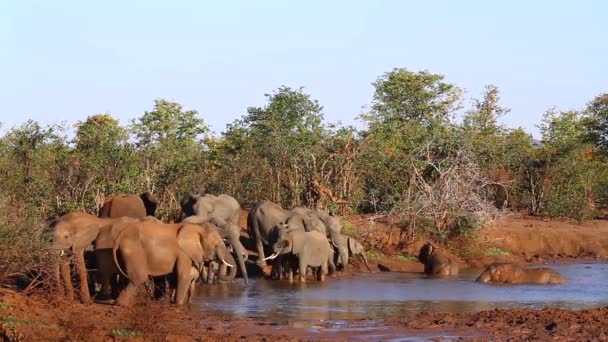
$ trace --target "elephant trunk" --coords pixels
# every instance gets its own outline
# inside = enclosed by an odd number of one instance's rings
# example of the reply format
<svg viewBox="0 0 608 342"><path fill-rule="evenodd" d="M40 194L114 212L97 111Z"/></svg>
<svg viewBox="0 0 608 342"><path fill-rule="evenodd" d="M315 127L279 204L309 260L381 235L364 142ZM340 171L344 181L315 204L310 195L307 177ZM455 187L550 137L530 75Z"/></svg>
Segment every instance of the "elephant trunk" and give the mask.
<svg viewBox="0 0 608 342"><path fill-rule="evenodd" d="M231 230L228 234L229 234L230 243L234 252L236 256L236 261L238 262L238 266L241 271L245 284L248 284L248 276L247 271L245 266L245 262L246 258L244 257L245 253L245 248L241 243L239 238L240 236L239 232ZM230 271L231 280L235 278L237 270L236 267Z"/></svg>
<svg viewBox="0 0 608 342"><path fill-rule="evenodd" d="M241 271L245 284L248 284L248 277L247 270L245 264L245 250L243 246L237 238L234 242L233 244L233 248L236 254L236 258L238 262L238 265ZM236 271L236 266L234 271L235 273Z"/></svg>
<svg viewBox="0 0 608 342"><path fill-rule="evenodd" d="M235 264L234 259L231 254L226 251L225 255L221 256L220 254L220 256L222 263L220 267L219 276L220 280L225 281L231 281L232 279L229 274L224 273L226 272L222 272L222 268L226 267L225 263L229 264L234 267L229 267L233 269L237 268L233 265ZM232 274L232 269L231 272Z"/></svg>

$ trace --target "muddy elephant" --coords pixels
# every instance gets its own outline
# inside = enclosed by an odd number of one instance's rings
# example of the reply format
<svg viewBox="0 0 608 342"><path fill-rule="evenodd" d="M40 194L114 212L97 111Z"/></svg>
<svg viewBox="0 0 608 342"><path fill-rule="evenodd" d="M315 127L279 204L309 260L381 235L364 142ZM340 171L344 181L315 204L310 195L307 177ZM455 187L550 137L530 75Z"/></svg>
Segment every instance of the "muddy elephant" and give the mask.
<svg viewBox="0 0 608 342"><path fill-rule="evenodd" d="M227 239L233 250L245 283L248 284L248 277L245 262L247 258L247 252L240 241L240 220L241 208L239 203L233 197L223 194L217 196L210 194L203 195L205 196L190 195L181 203L182 213L182 219L192 216L197 216L209 221L218 227L220 234L223 238ZM229 272L232 279L236 274L236 267Z"/></svg>
<svg viewBox="0 0 608 342"><path fill-rule="evenodd" d="M303 207L296 207L291 210L291 213L306 215L313 221L309 224L312 229L307 229L307 231L317 230L322 232L322 230L316 229L317 225L314 221L319 221L323 223L325 230L325 234L337 251L337 254L342 261L343 269L346 273L348 270L348 260L349 256L348 247L345 240L342 238L340 217L331 215L329 213L319 210L315 210ZM333 260L330 266L333 266Z"/></svg>
<svg viewBox="0 0 608 342"><path fill-rule="evenodd" d="M147 191L139 195L131 194L123 194L108 196L105 200L99 212L99 217L105 217L116 218L126 216L136 218L142 218L146 216L154 216L157 206L157 202L153 195Z"/></svg>
<svg viewBox="0 0 608 342"><path fill-rule="evenodd" d="M343 243L348 246L349 258L353 258L356 256L360 256L364 262L365 266L369 272L372 272L368 264L367 259L365 255L365 250L362 244L352 237L344 235L341 235L340 238ZM335 264L339 264L343 261L339 260L339 256L337 253L334 258Z"/></svg>
<svg viewBox="0 0 608 342"><path fill-rule="evenodd" d="M331 246L325 234L315 231L308 232L304 231L288 229L281 234L278 240L273 246L274 253L266 259L270 260L280 256L286 257L288 261L288 267L287 269L289 281L293 281L293 269L298 269L300 282L305 282L308 267L316 269L318 281L324 281L324 278L328 271L328 265L331 252Z"/></svg>
<svg viewBox="0 0 608 342"><path fill-rule="evenodd" d="M119 221L101 229L95 242L95 250L98 258L105 261L110 250L113 263L100 263L100 273L104 275L112 274L116 270L130 282L120 293L115 303L124 306L129 305L138 287L144 283L150 276L155 277L174 273L176 278L176 286L174 302L178 304L185 304L191 297L193 289L193 284L200 273L205 262L218 261L230 267L235 267L226 260L233 260L216 228L210 224L166 224L149 220L140 220L136 221Z"/></svg>
<svg viewBox="0 0 608 342"><path fill-rule="evenodd" d="M443 275L450 276L457 275L459 271L458 264L456 260L450 257L437 248L433 243L429 241L424 244L420 249L418 258L420 262L424 264L424 273L431 275Z"/></svg>
<svg viewBox="0 0 608 342"><path fill-rule="evenodd" d="M70 253L75 261L75 269L78 276L80 285L79 296L83 303L92 303L90 295L84 258L84 253L85 249L89 248L97 237L101 228L106 225L110 224L118 219L104 218L99 218L91 214L80 212L76 212L64 215L54 220L51 224L53 231L53 243L52 248L61 252L60 262L56 270L56 275L59 285L62 290L68 297L73 298L74 294L69 263Z"/></svg>
<svg viewBox="0 0 608 342"><path fill-rule="evenodd" d="M562 284L566 282L565 278L561 276L558 272L552 269L544 267L538 268L527 268L511 263L495 263L488 266L481 275L477 278L476 282L499 284Z"/></svg>

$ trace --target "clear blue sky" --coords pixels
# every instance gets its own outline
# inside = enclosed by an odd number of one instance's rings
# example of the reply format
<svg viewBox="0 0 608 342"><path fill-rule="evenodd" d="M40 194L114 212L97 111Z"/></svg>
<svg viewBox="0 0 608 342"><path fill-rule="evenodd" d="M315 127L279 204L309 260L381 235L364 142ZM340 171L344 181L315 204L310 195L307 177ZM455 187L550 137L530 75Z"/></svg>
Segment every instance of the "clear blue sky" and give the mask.
<svg viewBox="0 0 608 342"><path fill-rule="evenodd" d="M599 93L608 91L608 1L379 1L93 1L0 1L0 121L6 129L31 118L48 123L75 122L95 113L110 112L124 124L152 107L154 98L162 97L182 103L186 109L197 109L216 133L224 130L225 124L242 115L248 106L264 105L264 95L283 84L294 87L302 86L324 105L326 120L354 124L364 105L370 102L376 77L397 66L440 73L467 90L467 97L478 96L484 85L490 83L498 85L503 93L503 103L513 110L503 121L510 127L522 126L532 131L547 108L578 109Z"/></svg>

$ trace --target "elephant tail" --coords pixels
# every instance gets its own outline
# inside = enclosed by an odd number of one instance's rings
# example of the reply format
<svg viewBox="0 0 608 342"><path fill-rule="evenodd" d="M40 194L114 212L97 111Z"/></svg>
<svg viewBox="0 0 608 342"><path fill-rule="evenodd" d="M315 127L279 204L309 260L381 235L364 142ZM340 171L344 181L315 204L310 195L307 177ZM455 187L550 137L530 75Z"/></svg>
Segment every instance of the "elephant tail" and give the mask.
<svg viewBox="0 0 608 342"><path fill-rule="evenodd" d="M120 239L123 234L124 234L124 230L120 231L115 240L112 248L112 252L113 260L120 274L126 278L127 279L129 279L128 275L124 271L121 267L119 262L117 253L120 245Z"/></svg>
<svg viewBox="0 0 608 342"><path fill-rule="evenodd" d="M365 255L365 253L364 251L361 255L364 262L365 266L370 273L372 272L371 268L369 267L367 259Z"/></svg>

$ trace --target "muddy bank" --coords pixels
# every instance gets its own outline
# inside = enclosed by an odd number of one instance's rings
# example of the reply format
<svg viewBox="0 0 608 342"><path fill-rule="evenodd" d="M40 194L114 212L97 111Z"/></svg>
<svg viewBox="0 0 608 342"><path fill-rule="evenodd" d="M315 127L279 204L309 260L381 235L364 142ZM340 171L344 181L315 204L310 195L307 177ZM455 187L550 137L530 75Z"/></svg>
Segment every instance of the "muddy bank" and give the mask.
<svg viewBox="0 0 608 342"><path fill-rule="evenodd" d="M446 313L421 313L412 318L401 319L371 320L366 319L338 322L319 322L318 326L302 328L281 326L272 320L232 319L206 315L186 308L178 308L159 303L140 303L132 309L95 305L88 306L56 302L48 303L8 291L1 291L0 319L3 327L2 334L17 341L102 341L123 340L146 341L305 341L328 340L341 341L345 340L364 341L412 338L433 340L449 338L476 341L499 340L578 341L589 340L600 341L608 339L608 307L577 311L554 309L530 310L492 310L475 313L452 314Z"/></svg>
<svg viewBox="0 0 608 342"><path fill-rule="evenodd" d="M608 220L594 220L582 222L555 220L513 214L496 221L488 227L479 230L470 236L451 239L448 243L443 245L454 256L458 258L463 268L480 268L497 261L505 261L537 264L565 260L605 260L608 256ZM424 268L415 260L419 249L426 240L426 236L421 236L409 243L404 242L395 217L387 216L372 220L373 215L355 215L348 218L351 228L347 233L356 237L372 250L368 255L375 271L387 271L421 272ZM363 267L355 267L359 271L364 272Z"/></svg>

